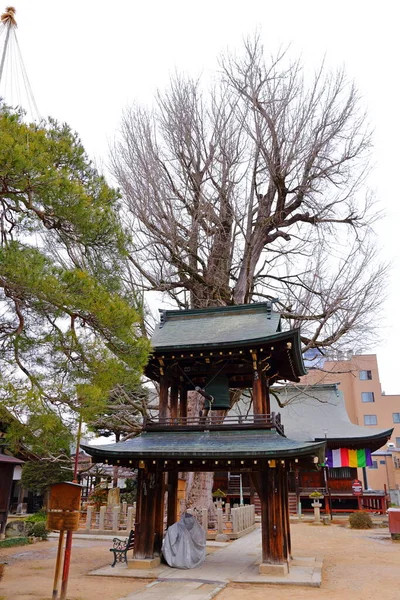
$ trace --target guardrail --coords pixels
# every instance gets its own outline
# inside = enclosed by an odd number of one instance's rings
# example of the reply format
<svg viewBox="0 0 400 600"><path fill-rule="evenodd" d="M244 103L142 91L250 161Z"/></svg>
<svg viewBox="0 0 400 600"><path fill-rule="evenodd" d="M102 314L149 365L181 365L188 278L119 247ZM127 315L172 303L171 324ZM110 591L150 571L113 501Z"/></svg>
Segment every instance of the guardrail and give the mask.
<svg viewBox="0 0 400 600"><path fill-rule="evenodd" d="M280 434L284 435L284 428L281 422L281 417L280 413L249 415L231 415L227 416L215 415L211 412L206 416L184 417L170 417L154 420L145 416L143 423L143 429L149 431L174 430L222 430L227 429L231 430L244 429L271 429L275 428Z"/></svg>

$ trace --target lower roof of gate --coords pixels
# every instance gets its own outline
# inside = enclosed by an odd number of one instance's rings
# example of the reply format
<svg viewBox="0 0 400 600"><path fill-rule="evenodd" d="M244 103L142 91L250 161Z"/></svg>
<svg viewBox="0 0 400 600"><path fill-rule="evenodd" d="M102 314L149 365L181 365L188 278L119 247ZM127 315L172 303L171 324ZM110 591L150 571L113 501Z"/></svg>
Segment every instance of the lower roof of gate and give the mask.
<svg viewBox="0 0 400 600"><path fill-rule="evenodd" d="M82 445L83 450L93 457L97 462L119 458L123 460L130 459L163 458L161 459L200 458L204 459L223 458L231 459L236 458L294 458L300 456L324 456L325 442L304 442L292 440L282 436L274 430L267 430L236 431L198 431L144 432L132 439L122 442L97 446Z"/></svg>

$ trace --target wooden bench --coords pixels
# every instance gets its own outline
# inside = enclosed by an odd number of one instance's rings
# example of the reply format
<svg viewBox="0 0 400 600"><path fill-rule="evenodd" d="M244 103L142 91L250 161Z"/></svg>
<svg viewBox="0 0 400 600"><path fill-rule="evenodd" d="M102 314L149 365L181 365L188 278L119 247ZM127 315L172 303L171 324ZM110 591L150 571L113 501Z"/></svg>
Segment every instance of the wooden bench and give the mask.
<svg viewBox="0 0 400 600"><path fill-rule="evenodd" d="M134 546L134 530L131 530L128 538L123 540L118 538L113 538L113 547L109 550L114 553L114 563L110 566L114 567L117 562L123 562L127 563L127 553L129 550L133 550Z"/></svg>

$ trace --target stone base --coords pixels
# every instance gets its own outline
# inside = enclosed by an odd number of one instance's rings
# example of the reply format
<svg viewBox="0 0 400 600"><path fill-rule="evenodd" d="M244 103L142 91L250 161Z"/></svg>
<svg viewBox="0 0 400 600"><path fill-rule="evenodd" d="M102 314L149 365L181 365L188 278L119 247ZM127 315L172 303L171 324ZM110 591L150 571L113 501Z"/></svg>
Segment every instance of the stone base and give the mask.
<svg viewBox="0 0 400 600"><path fill-rule="evenodd" d="M159 566L160 564L160 557L156 557L152 559L137 559L129 560L128 563L128 568L133 569L151 569Z"/></svg>
<svg viewBox="0 0 400 600"><path fill-rule="evenodd" d="M277 564L261 563L259 566L259 573L263 575L270 575L280 577L288 575L289 571L288 565L287 563Z"/></svg>

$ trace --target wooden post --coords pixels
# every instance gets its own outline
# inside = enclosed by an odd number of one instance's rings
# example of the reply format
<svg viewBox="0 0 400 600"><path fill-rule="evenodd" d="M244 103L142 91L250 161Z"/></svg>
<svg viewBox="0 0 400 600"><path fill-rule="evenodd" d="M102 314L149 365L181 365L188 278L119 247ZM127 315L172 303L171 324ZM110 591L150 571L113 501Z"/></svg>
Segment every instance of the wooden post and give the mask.
<svg viewBox="0 0 400 600"><path fill-rule="evenodd" d="M178 396L179 388L177 382L174 381L172 384L170 394L170 415L171 419L176 419L178 416Z"/></svg>
<svg viewBox="0 0 400 600"><path fill-rule="evenodd" d="M180 405L179 416L182 418L187 418L187 387L183 384L180 389Z"/></svg>
<svg viewBox="0 0 400 600"><path fill-rule="evenodd" d="M155 528L154 551L156 556L161 556L161 551L162 543L164 532L164 507L165 485L165 473L161 472L157 474L157 486L156 497L155 520Z"/></svg>
<svg viewBox="0 0 400 600"><path fill-rule="evenodd" d="M140 468L138 469L137 484L137 496L136 503L135 526L134 549L134 557L141 554L143 552L142 545L143 547L142 536L142 526L141 522L143 497L144 469Z"/></svg>
<svg viewBox="0 0 400 600"><path fill-rule="evenodd" d="M160 379L159 407L159 419L163 419L167 418L168 414L168 390L169 384L166 376L162 376Z"/></svg>
<svg viewBox="0 0 400 600"><path fill-rule="evenodd" d="M257 415L263 414L263 409L262 386L262 382L259 371L255 369L253 376L253 404L254 420L257 421Z"/></svg>
<svg viewBox="0 0 400 600"><path fill-rule="evenodd" d="M177 521L177 514L178 492L178 471L169 471L168 474L168 490L167 513L167 528L173 524Z"/></svg>
<svg viewBox="0 0 400 600"><path fill-rule="evenodd" d="M54 579L53 587L52 600L57 600L58 596L58 586L61 567L62 551L63 542L64 536L64 529L59 532L58 548L57 552L56 565Z"/></svg>
<svg viewBox="0 0 400 600"><path fill-rule="evenodd" d="M140 495L140 501L138 502L139 510L137 510L138 520L135 530L135 542L134 557L138 559L150 559L154 558L155 517L156 505L157 483L157 477L156 473L146 472L139 468L139 473L143 471L142 475L141 490L139 488L139 479L138 482L138 501Z"/></svg>
<svg viewBox="0 0 400 600"><path fill-rule="evenodd" d="M264 410L265 414L270 414L271 412L270 398L269 383L269 378L268 378L263 374L262 373L263 394L263 402Z"/></svg>
<svg viewBox="0 0 400 600"><path fill-rule="evenodd" d="M277 565L284 564L288 561L285 553L283 541L284 536L283 519L283 507L280 476L279 475L279 465L275 467L268 468L261 474L260 481L260 487L262 546L262 563L266 564Z"/></svg>

